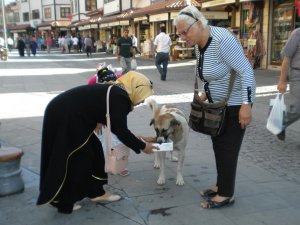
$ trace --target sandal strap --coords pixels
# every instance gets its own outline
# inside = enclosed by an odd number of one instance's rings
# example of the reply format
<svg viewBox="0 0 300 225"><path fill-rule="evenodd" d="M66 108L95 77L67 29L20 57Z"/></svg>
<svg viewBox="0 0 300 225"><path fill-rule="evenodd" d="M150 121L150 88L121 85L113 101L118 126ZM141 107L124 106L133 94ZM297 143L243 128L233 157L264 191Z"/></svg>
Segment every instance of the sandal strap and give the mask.
<svg viewBox="0 0 300 225"><path fill-rule="evenodd" d="M225 206L229 206L233 204L235 202L234 198L229 198L227 199L226 199L221 202L217 202L210 199L208 199L206 203L207 203L207 208L220 208Z"/></svg>
<svg viewBox="0 0 300 225"><path fill-rule="evenodd" d="M217 194L218 193L210 189L206 189L206 191L205 189L201 195L203 197L211 198L216 196Z"/></svg>

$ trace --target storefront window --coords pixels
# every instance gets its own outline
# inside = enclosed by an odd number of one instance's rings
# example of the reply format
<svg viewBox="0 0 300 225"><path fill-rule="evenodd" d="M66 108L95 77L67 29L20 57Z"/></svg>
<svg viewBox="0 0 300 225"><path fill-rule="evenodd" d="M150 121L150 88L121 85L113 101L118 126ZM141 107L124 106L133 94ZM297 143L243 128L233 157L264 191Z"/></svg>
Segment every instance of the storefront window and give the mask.
<svg viewBox="0 0 300 225"><path fill-rule="evenodd" d="M248 39L251 34L251 33L257 22L261 23L262 17L263 1L259 1L257 2L246 2L242 4L241 21L242 21L241 26L241 38L244 39Z"/></svg>
<svg viewBox="0 0 300 225"><path fill-rule="evenodd" d="M272 39L271 56L271 63L276 65L280 65L282 61L281 56L281 52L290 34L295 27L296 23L295 16L296 11L292 0L276 0L274 1L273 24ZM295 21L295 23L292 22Z"/></svg>

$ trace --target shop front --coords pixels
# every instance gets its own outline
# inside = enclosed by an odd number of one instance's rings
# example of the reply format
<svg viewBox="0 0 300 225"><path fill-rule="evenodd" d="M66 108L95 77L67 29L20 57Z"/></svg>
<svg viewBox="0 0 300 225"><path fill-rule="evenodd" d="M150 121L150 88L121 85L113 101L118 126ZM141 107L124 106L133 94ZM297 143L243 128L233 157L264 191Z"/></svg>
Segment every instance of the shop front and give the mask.
<svg viewBox="0 0 300 225"><path fill-rule="evenodd" d="M283 48L287 41L290 34L295 28L300 27L300 16L299 9L295 1L291 0L273 0L273 10L272 32L271 47L271 65L281 65L282 60L281 57L281 52Z"/></svg>

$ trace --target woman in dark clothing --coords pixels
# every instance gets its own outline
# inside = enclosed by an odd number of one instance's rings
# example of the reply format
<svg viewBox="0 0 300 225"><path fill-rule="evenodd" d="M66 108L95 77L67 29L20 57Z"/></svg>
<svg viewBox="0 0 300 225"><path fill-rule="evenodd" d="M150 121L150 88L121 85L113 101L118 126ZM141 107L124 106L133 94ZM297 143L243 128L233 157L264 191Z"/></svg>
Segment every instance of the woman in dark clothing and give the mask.
<svg viewBox="0 0 300 225"><path fill-rule="evenodd" d="M25 42L24 42L22 38L19 38L17 44L17 48L20 56L24 57Z"/></svg>
<svg viewBox="0 0 300 225"><path fill-rule="evenodd" d="M40 182L40 193L37 203L39 205L48 203L58 208L58 211L64 213L70 213L79 205L73 205L78 201L86 197L90 198L93 201L116 201L121 197L104 192L103 185L107 183L107 175L104 170L105 160L101 143L94 133L97 123L106 124L106 96L107 90L110 84L96 84L94 85L86 85L73 88L59 95L50 102L46 109L44 119L42 137L41 167ZM153 94L152 85L148 78L141 74L136 72L130 72L117 80L111 90L110 95L110 106L111 128L112 132L125 144L132 149L138 154L142 151L148 154L156 147L150 143L146 143L137 138L127 127L127 116L134 106L140 104L148 97Z"/></svg>
<svg viewBox="0 0 300 225"><path fill-rule="evenodd" d="M31 43L30 41L30 46L32 54L35 56L37 51L38 45L36 41L36 38L32 38Z"/></svg>

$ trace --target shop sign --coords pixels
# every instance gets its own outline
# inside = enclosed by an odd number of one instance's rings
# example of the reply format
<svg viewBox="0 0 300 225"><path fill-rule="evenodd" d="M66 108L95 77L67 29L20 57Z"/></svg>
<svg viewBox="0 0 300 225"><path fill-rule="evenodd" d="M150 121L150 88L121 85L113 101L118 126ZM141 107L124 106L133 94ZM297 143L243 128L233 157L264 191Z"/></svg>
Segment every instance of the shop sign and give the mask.
<svg viewBox="0 0 300 225"><path fill-rule="evenodd" d="M212 0L214 1L204 2L202 4L202 8L206 8L218 6L230 4L236 3L236 0Z"/></svg>
<svg viewBox="0 0 300 225"><path fill-rule="evenodd" d="M161 13L163 14L150 15L149 21L151 22L166 21L168 20L168 13Z"/></svg>
<svg viewBox="0 0 300 225"><path fill-rule="evenodd" d="M127 20L125 21L120 21L119 24L120 25L124 26L128 26L129 25L129 21Z"/></svg>
<svg viewBox="0 0 300 225"><path fill-rule="evenodd" d="M28 32L24 29L21 29L19 30L11 30L11 32L15 33L19 33Z"/></svg>
<svg viewBox="0 0 300 225"><path fill-rule="evenodd" d="M147 20L148 19L147 16L142 16L144 17L140 17L134 18L134 22L139 21Z"/></svg>
<svg viewBox="0 0 300 225"><path fill-rule="evenodd" d="M120 25L119 21L114 22L110 23L109 22L109 26L119 26Z"/></svg>
<svg viewBox="0 0 300 225"><path fill-rule="evenodd" d="M109 26L109 24L107 23L102 23L104 24L100 24L100 28L105 28Z"/></svg>
<svg viewBox="0 0 300 225"><path fill-rule="evenodd" d="M91 28L90 25L85 25L78 28L80 30L87 30Z"/></svg>
<svg viewBox="0 0 300 225"><path fill-rule="evenodd" d="M39 31L44 30L51 30L51 26L47 26L43 27L38 27L38 30L41 30Z"/></svg>
<svg viewBox="0 0 300 225"><path fill-rule="evenodd" d="M248 46L255 46L256 44L256 39L248 39Z"/></svg>
<svg viewBox="0 0 300 225"><path fill-rule="evenodd" d="M171 12L170 19L172 20L176 19L174 18L177 17L179 13L180 12Z"/></svg>
<svg viewBox="0 0 300 225"><path fill-rule="evenodd" d="M228 19L228 14L227 12L213 11L205 11L201 13L205 16L206 19L211 20L217 19L226 20Z"/></svg>
<svg viewBox="0 0 300 225"><path fill-rule="evenodd" d="M94 29L98 29L98 24L92 24L91 23L90 28Z"/></svg>

